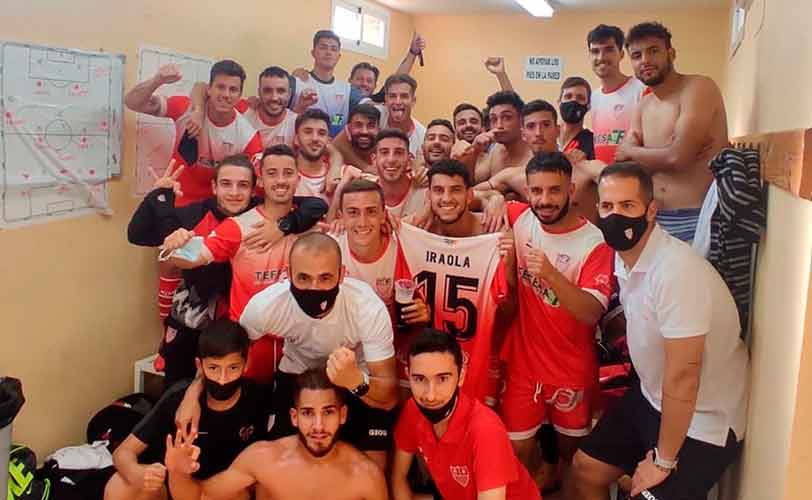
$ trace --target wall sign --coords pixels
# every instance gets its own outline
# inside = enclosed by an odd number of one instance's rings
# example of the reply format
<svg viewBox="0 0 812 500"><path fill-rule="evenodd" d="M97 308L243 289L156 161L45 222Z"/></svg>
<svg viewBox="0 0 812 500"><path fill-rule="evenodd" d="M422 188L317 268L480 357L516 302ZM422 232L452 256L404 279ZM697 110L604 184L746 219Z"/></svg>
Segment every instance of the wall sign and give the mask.
<svg viewBox="0 0 812 500"><path fill-rule="evenodd" d="M525 61L524 79L528 81L543 81L556 82L561 81L563 73L563 58L559 56L528 56Z"/></svg>

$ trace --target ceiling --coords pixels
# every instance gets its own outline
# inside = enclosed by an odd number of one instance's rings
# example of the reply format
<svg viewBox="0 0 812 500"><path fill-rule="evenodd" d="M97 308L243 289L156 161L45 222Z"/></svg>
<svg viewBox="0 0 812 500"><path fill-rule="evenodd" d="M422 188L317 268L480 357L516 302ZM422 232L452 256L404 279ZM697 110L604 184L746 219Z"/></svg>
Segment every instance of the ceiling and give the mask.
<svg viewBox="0 0 812 500"><path fill-rule="evenodd" d="M376 0L380 3L394 9L413 14L468 14L493 12L512 13L521 13L525 11L513 0ZM612 8L628 10L638 8L643 9L704 7L723 7L729 5L729 0L549 0L550 4L555 8L583 10Z"/></svg>

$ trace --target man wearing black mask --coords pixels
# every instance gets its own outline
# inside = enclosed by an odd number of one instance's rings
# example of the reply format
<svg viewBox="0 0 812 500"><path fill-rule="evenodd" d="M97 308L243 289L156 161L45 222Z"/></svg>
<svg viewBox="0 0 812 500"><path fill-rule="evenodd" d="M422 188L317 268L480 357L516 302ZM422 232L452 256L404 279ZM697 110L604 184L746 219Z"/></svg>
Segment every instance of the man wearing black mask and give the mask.
<svg viewBox="0 0 812 500"><path fill-rule="evenodd" d="M560 129L559 144L561 151L565 153L576 150L580 150L587 160L594 160L594 142L592 130L584 128L584 120L590 108L591 87L587 81L580 77L574 76L566 79L562 85L559 100L559 110L561 119L563 123Z"/></svg>
<svg viewBox="0 0 812 500"><path fill-rule="evenodd" d="M688 245L665 232L656 221L657 209L652 178L638 163L616 163L604 169L598 179L600 228L608 244L617 251L614 266L622 302L627 314L627 339L632 362L639 377L639 385L635 384L616 405L604 414L588 438L582 441L573 461L574 498L589 500L607 499L609 485L624 473L632 475L632 498L671 500L689 498L704 498L740 450L745 431L747 411L748 369L747 349L739 336L741 330L736 305L727 286L714 268Z"/></svg>
<svg viewBox="0 0 812 500"><path fill-rule="evenodd" d="M243 311L240 321L254 340L270 332L285 340L282 358L276 378L275 400L280 414L287 414L293 403L293 378L308 369L323 366L326 358L328 376L336 386L346 389L352 394L348 402L349 414L347 424L342 430L342 437L362 451L384 468L391 441L390 433L393 417L390 411L397 403L397 381L391 320L386 306L371 287L362 281L344 277L340 248L334 239L321 233L312 233L298 239L291 248L289 263L289 279L272 285L253 297ZM294 434L295 430L287 419L279 419L273 430L274 437Z"/></svg>
<svg viewBox="0 0 812 500"><path fill-rule="evenodd" d="M202 410L199 421L197 446L204 450L195 478L204 479L226 469L242 450L255 441L265 439L272 407L269 396L270 391L243 377L250 340L244 329L232 321L221 318L204 329L199 338L197 366L203 378L204 393L196 392ZM155 407L133 430L112 456L117 470L105 488L104 499L166 499L166 469L163 463L167 435L175 432L175 413L183 398L189 382L180 382L168 391Z"/></svg>
<svg viewBox="0 0 812 500"><path fill-rule="evenodd" d="M466 376L461 347L454 336L434 329L426 329L415 337L410 347L408 377L413 396L405 405L399 418L395 435L396 443L391 485L393 498L399 500L416 498L409 485L407 476L415 454L420 453L442 498L450 500L476 498L486 498L496 500L540 500L539 491L525 468L513 454L506 431L499 418L490 408L459 390Z"/></svg>

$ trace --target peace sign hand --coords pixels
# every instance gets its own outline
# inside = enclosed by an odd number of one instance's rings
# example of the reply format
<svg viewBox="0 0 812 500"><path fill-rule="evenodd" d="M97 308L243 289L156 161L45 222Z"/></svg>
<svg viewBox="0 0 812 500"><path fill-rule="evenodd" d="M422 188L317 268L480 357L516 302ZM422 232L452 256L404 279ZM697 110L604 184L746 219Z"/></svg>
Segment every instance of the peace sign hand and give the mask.
<svg viewBox="0 0 812 500"><path fill-rule="evenodd" d="M184 165L181 165L175 170L176 159L171 159L163 176L159 176L152 167L149 167L149 171L155 179L153 190L161 188L172 189L176 197L182 197L183 195L178 177L185 167Z"/></svg>

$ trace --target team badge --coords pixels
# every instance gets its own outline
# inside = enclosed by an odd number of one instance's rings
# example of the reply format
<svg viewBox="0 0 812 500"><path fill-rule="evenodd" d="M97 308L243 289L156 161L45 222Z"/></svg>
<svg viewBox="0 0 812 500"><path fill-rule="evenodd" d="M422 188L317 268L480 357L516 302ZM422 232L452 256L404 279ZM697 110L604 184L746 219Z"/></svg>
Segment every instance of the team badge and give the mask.
<svg viewBox="0 0 812 500"><path fill-rule="evenodd" d="M239 436L241 441L245 442L249 440L253 435L254 433L254 429L253 425L247 425L249 426L242 427L239 431Z"/></svg>
<svg viewBox="0 0 812 500"><path fill-rule="evenodd" d="M555 265L556 269L563 273L568 267L571 260L570 256L565 254L558 254L556 258Z"/></svg>
<svg viewBox="0 0 812 500"><path fill-rule="evenodd" d="M619 118L622 113L624 112L625 106L625 105L621 103L622 104L616 104L613 109L614 114L615 118Z"/></svg>
<svg viewBox="0 0 812 500"><path fill-rule="evenodd" d="M377 294L381 297L388 297L392 294L392 290L393 284L391 278L386 277L384 278L377 278L375 283L375 287Z"/></svg>
<svg viewBox="0 0 812 500"><path fill-rule="evenodd" d="M171 327L167 327L165 334L165 343L170 343L175 339L177 335L177 331L175 328Z"/></svg>
<svg viewBox="0 0 812 500"><path fill-rule="evenodd" d="M454 480L464 488L469 484L470 480L470 474L467 466L455 466L451 465L450 468L450 472Z"/></svg>

